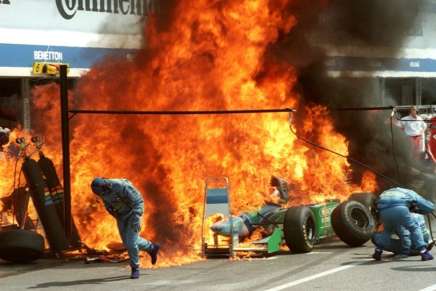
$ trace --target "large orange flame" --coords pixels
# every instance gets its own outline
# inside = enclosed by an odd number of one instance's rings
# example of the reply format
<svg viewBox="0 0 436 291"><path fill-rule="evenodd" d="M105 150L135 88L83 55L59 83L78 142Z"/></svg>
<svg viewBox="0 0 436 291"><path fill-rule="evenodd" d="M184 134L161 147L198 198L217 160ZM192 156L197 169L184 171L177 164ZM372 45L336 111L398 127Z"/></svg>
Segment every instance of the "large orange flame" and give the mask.
<svg viewBox="0 0 436 291"><path fill-rule="evenodd" d="M31 138L31 133L20 128L16 128L11 132L9 138L10 142L3 146L3 150L0 154L0 198L4 198L12 195L14 190L18 188L23 187L26 185L24 177L21 170L22 161L21 157L25 154L30 155L36 154L37 150L31 143L24 149L20 150L18 145L15 142L16 138L23 137L29 142ZM18 224L14 214L17 210L13 209L13 205L10 209L4 206L11 206L6 204L0 199L0 230L2 225L5 226L11 224ZM32 202L30 201L28 209L28 217L33 220L37 219L37 214Z"/></svg>
<svg viewBox="0 0 436 291"><path fill-rule="evenodd" d="M142 236L163 244L159 266L178 264L196 260L200 249L204 179L209 176L229 176L231 185L231 198L234 212L255 209L263 203L271 174L276 174L287 178L292 184L292 203L304 203L321 201L327 198L346 198L352 191L361 191L360 186L347 184L350 166L345 159L320 150L308 147L289 131L288 114L265 114L261 115L193 116L174 117L168 116L76 116L72 122L72 195L74 216L83 241L91 247L104 248L112 241L119 241L114 220L109 217L90 191L90 183L94 176L123 177L130 179L143 193L146 209ZM252 0L230 1L184 0L177 3L166 26L159 26L156 18L151 18L146 25L145 34L147 46L131 60L108 59L96 66L80 80L70 102L70 107L100 109L179 110L299 107L301 96L292 91L298 78L293 67L264 57L268 46L276 42L280 34L289 32L298 22L288 7L293 0ZM346 155L348 151L345 137L336 132L325 108L314 106L299 109L305 119L295 129L302 135ZM59 139L58 88L53 84L34 90L35 106L42 114L39 118L51 156L59 159Z"/></svg>

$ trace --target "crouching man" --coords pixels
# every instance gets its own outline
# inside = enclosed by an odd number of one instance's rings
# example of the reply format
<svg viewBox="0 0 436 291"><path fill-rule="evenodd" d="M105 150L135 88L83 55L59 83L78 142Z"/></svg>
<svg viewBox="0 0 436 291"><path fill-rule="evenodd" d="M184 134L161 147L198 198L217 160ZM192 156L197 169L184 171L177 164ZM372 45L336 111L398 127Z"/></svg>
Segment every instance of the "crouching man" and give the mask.
<svg viewBox="0 0 436 291"><path fill-rule="evenodd" d="M399 237L405 238L410 240L410 232L402 226L399 230L402 233L399 235L395 233L390 235L384 232L378 232L374 233L372 237L372 241L377 248L386 251L391 252L397 256L401 257L404 251L402 248L402 243ZM424 216L416 213L411 214L413 220L418 224L419 228L422 233L424 241L427 245L427 250L431 250L433 247L435 242L431 240L431 236L426 224ZM419 255L420 251L417 245L411 242L411 247L408 255ZM394 235L399 236L397 237L393 237Z"/></svg>
<svg viewBox="0 0 436 291"><path fill-rule="evenodd" d="M131 272L131 278L135 279L139 278L139 250L145 251L150 255L152 265L156 263L159 250L159 245L151 242L139 236L139 232L141 227L141 220L144 210L144 206L143 199L139 191L133 186L129 180L125 179L115 179L95 178L92 182L91 187L93 192L99 196L103 201L106 209L117 221L119 231L122 241L128 252L130 260Z"/></svg>
<svg viewBox="0 0 436 291"><path fill-rule="evenodd" d="M408 189L398 187L384 191L379 197L377 204L377 209L379 213L380 219L383 224L384 228L382 235L382 241L386 242L394 232L400 237L400 247L399 256L406 257L410 254L411 246L418 250L423 261L432 260L433 256L427 248L427 244L424 239L423 233L420 227L419 222L412 214L414 213L427 214L434 210L434 204L413 191ZM376 247L373 256L374 260L381 260L382 250L387 250L385 244L376 241Z"/></svg>

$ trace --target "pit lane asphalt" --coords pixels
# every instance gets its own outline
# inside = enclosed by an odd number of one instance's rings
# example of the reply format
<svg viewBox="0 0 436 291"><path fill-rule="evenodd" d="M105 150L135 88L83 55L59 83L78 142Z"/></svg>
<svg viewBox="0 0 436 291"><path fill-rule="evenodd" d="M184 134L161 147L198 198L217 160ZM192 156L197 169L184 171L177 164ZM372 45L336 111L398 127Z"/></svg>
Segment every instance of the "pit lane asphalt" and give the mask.
<svg viewBox="0 0 436 291"><path fill-rule="evenodd" d="M426 289L436 291L436 261L421 262L419 256L400 260L393 260L388 256L381 262L374 262L370 258L373 248L371 243L359 248L349 248L339 241L334 240L318 246L312 253L291 255L285 254L268 258L233 261L225 259L213 259L177 267L154 269L142 269L140 279L134 280L128 279L129 269L126 264L115 264L107 263L87 265L80 261L63 262L46 260L27 266L16 266L0 262L0 290L141 290L267 290L272 291L287 290L421 290L433 285L435 289Z"/></svg>

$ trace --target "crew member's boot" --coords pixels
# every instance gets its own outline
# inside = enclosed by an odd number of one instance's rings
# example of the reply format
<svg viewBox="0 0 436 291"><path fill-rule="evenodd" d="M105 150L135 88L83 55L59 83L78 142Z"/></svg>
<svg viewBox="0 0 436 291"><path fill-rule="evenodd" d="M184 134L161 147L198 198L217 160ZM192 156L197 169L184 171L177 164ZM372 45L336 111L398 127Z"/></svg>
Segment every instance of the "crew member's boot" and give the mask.
<svg viewBox="0 0 436 291"><path fill-rule="evenodd" d="M157 257L160 247L160 245L156 243L153 243L149 251L147 251L150 256L152 265L155 265L157 261Z"/></svg>
<svg viewBox="0 0 436 291"><path fill-rule="evenodd" d="M377 248L374 250L374 254L373 252L372 258L378 261L380 261L382 256L382 253L383 251Z"/></svg>
<svg viewBox="0 0 436 291"><path fill-rule="evenodd" d="M139 266L131 266L131 277L129 278L134 279L138 279L140 275Z"/></svg>
<svg viewBox="0 0 436 291"><path fill-rule="evenodd" d="M421 255L421 260L424 261L433 260L433 257L430 251L426 249L424 251L420 253Z"/></svg>

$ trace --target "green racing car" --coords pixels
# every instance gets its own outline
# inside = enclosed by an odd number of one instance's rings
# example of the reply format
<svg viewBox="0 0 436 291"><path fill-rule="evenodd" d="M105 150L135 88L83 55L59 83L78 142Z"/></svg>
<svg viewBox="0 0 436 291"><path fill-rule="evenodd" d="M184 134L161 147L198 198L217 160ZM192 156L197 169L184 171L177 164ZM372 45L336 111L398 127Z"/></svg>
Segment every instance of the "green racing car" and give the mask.
<svg viewBox="0 0 436 291"><path fill-rule="evenodd" d="M226 255L233 256L237 253L246 252L253 252L263 254L271 254L279 252L285 243L292 253L299 253L310 252L322 239L337 236L348 245L352 247L360 246L370 240L375 227L375 220L371 210L375 196L371 193L353 193L348 200L341 203L339 200L327 200L322 203L303 205L292 207L284 207L282 202L288 201L288 185L284 179L272 175L271 184L275 190L271 195L277 199L272 202L268 202L256 211L242 213L237 216L231 215L227 179L219 186L214 186L210 181L206 181L204 221L216 213L222 213L226 218L215 222L206 229L203 229L203 254L207 257L219 255ZM260 239L250 240L251 235L256 231L262 235ZM204 234L212 231L212 239Z"/></svg>

